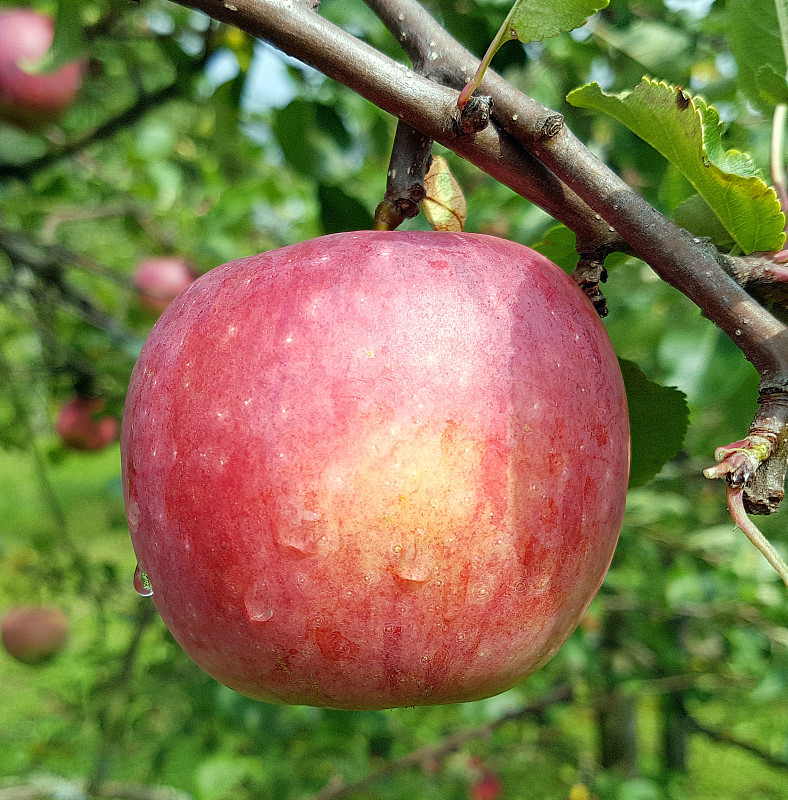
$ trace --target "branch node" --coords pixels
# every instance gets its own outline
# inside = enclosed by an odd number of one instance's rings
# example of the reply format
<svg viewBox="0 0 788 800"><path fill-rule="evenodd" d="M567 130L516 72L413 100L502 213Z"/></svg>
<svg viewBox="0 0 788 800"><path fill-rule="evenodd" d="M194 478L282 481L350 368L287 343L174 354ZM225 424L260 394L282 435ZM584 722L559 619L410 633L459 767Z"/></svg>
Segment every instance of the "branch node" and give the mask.
<svg viewBox="0 0 788 800"><path fill-rule="evenodd" d="M788 393L779 391L766 392L762 390L759 409L750 427L749 434L745 439L717 448L715 454L717 465L704 470L703 474L709 479L724 478L732 489L743 489L743 503L747 513L760 514L771 514L777 511L785 493L784 487L788 465Z"/></svg>
<svg viewBox="0 0 788 800"><path fill-rule="evenodd" d="M481 132L489 123L493 104L492 97L485 95L472 95L462 109L455 107L452 112L452 129L457 136Z"/></svg>
<svg viewBox="0 0 788 800"><path fill-rule="evenodd" d="M560 114L552 114L546 118L541 127L539 137L542 141L553 138L564 128L564 117Z"/></svg>
<svg viewBox="0 0 788 800"><path fill-rule="evenodd" d="M571 276L592 303L598 315L603 318L608 315L608 305L599 285L607 280L607 273L602 260L581 255L577 265Z"/></svg>

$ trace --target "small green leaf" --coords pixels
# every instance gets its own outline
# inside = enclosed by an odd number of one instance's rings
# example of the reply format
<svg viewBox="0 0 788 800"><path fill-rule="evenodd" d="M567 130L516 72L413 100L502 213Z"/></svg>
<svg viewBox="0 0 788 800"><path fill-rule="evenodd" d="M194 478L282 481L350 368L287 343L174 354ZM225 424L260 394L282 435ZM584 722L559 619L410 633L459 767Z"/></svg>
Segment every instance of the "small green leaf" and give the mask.
<svg viewBox="0 0 788 800"><path fill-rule="evenodd" d="M314 131L316 126L314 105L306 100L297 98L284 107L275 111L272 128L277 141L289 166L298 173L307 176L311 176L322 173L322 161L320 152L314 141Z"/></svg>
<svg viewBox="0 0 788 800"><path fill-rule="evenodd" d="M572 30L585 24L589 17L609 4L609 0L516 0L497 37L498 47L506 41L516 39L525 44L534 41L540 41Z"/></svg>
<svg viewBox="0 0 788 800"><path fill-rule="evenodd" d="M437 231L463 232L467 215L467 209L465 197L458 183L452 174L445 157L435 155L433 159L428 172L424 180L425 196L422 204L422 208L431 227Z"/></svg>
<svg viewBox="0 0 788 800"><path fill-rule="evenodd" d="M549 38L575 29L585 24L589 17L601 9L607 7L609 0L515 0L514 4L497 34L487 51L475 75L462 91L458 100L458 106L461 110L480 83L486 70L495 54L506 41L517 40L524 44Z"/></svg>
<svg viewBox="0 0 788 800"><path fill-rule="evenodd" d="M632 450L632 458L629 484L630 488L643 485L657 475L664 465L676 455L684 441L689 421L689 411L684 393L675 388L662 386L649 380L635 363L621 359L620 364L626 389L629 410Z"/></svg>
<svg viewBox="0 0 788 800"><path fill-rule="evenodd" d="M768 112L772 101L765 97L757 75L762 68L768 66L775 75L784 76L788 67L787 53L788 49L788 3L784 0L728 0L726 4L727 35L730 48L738 65L737 85L750 101Z"/></svg>
<svg viewBox="0 0 788 800"><path fill-rule="evenodd" d="M355 198L349 195L340 187L335 185L321 184L318 188L318 195L321 211L321 220L323 225L324 233L329 234L348 231L373 229L373 216L364 205Z"/></svg>
<svg viewBox="0 0 788 800"><path fill-rule="evenodd" d="M535 250L549 259L570 275L577 265L578 257L576 246L576 234L570 229L562 225L556 225L548 230L537 243L529 245Z"/></svg>
<svg viewBox="0 0 788 800"><path fill-rule="evenodd" d="M82 19L80 9L82 3L78 0L59 0L55 21L55 31L52 46L46 55L39 62L22 65L25 69L35 73L47 73L56 71L66 64L83 56L85 47Z"/></svg>
<svg viewBox="0 0 788 800"><path fill-rule="evenodd" d="M788 82L785 77L777 73L771 65L764 65L757 72L755 76L755 82L762 98L773 105L784 104L788 104Z"/></svg>
<svg viewBox="0 0 788 800"><path fill-rule="evenodd" d="M538 241L529 245L533 249L539 252L570 275L578 265L578 254L576 246L576 234L564 225L558 224L546 231ZM605 268L609 272L619 266L630 257L622 253L614 253L607 256L605 260Z"/></svg>
<svg viewBox="0 0 788 800"><path fill-rule="evenodd" d="M785 218L774 190L763 182L749 156L736 150L724 150L721 137L722 127L717 111L700 97L688 97L680 88L645 78L635 90L617 95L605 94L595 82L577 89L568 95L567 100L575 106L603 111L618 120L653 147L679 170L705 200L742 251L747 254L757 250L776 251L783 247Z"/></svg>

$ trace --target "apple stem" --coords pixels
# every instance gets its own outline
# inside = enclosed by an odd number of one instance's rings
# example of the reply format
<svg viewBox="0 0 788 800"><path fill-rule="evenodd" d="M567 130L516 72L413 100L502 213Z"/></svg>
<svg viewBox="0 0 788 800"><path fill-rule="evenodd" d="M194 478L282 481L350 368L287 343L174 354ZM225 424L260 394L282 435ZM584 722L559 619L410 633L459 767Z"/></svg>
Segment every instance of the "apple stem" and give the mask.
<svg viewBox="0 0 788 800"><path fill-rule="evenodd" d="M387 184L383 199L375 211L374 230L394 230L406 219L418 216L425 195L424 180L431 163L433 140L406 123L400 121L397 126L387 176Z"/></svg>
<svg viewBox="0 0 788 800"><path fill-rule="evenodd" d="M750 540L763 555L778 574L788 589L788 565L775 548L753 522L749 518L746 513L743 500L743 487L735 487L728 484L727 491L728 506L734 522L739 529L743 531Z"/></svg>

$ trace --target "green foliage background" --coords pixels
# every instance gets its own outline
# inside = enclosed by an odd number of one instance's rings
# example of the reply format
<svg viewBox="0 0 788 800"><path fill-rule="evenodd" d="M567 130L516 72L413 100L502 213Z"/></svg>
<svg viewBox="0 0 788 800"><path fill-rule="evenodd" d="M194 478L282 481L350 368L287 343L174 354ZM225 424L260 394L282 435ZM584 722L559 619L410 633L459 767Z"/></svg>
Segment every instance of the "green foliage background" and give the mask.
<svg viewBox="0 0 788 800"><path fill-rule="evenodd" d="M99 453L68 452L52 433L57 407L86 384L120 417L130 367L153 321L138 305L129 280L138 258L173 251L190 258L201 272L232 259L333 231L368 227L384 189L394 121L352 93L239 33L163 0L134 4L90 0L66 5L80 18L91 66L80 99L59 125L37 136L0 124L0 609L22 603L55 602L68 612L73 629L67 649L47 666L25 667L0 652L0 800L18 784L43 786L37 797L62 797L76 779L126 781L134 788L101 795L153 797L151 786L171 786L199 800L330 797L325 788L384 772L346 797L465 799L483 769L499 775L504 798L648 800L784 799L788 765L788 607L779 581L727 519L723 488L700 477L716 446L742 437L754 412L758 377L731 342L683 296L661 283L642 262L620 258L610 263L608 328L620 357L636 365L633 374L682 390L690 410L689 428L678 453L653 479L631 490L621 542L608 578L586 621L546 670L501 697L466 705L363 713L271 706L242 698L203 675L184 655L131 584L134 563L121 498L117 445ZM769 107L756 109L737 91L737 64L726 37L735 3L616 0L581 30L527 46L506 44L493 64L516 85L564 115L578 137L668 215L693 193L676 169L612 119L567 105L566 93L593 79L610 93L632 89L646 75L680 84L718 107L724 121L726 145L748 151L762 168L768 159ZM545 214L448 152L446 156L468 199L468 228L537 245L570 269L564 235ZM510 8L499 0L437 0L428 6L461 41L481 56ZM322 0L320 13L401 60L396 44L361 1ZM571 686L575 697L535 717L515 713L560 686ZM788 544L784 512L762 524L783 551ZM644 428L644 460L662 445L660 430ZM604 749L634 742L639 747L614 766ZM663 422L668 439L686 421L681 410ZM396 761L419 748L429 748L412 765ZM464 730L477 733L453 747L451 737ZM426 228L421 217L405 227Z"/></svg>

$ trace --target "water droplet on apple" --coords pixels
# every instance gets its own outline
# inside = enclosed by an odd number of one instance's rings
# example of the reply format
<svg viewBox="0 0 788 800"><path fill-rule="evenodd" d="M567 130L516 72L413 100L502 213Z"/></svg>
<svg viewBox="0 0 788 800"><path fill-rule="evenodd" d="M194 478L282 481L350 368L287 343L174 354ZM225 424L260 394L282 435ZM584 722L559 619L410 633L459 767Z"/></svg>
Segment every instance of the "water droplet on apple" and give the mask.
<svg viewBox="0 0 788 800"><path fill-rule="evenodd" d="M275 538L276 542L285 554L297 557L312 556L317 553L318 545L317 539L312 532L299 527L293 527L280 532Z"/></svg>
<svg viewBox="0 0 788 800"><path fill-rule="evenodd" d="M154 593L151 583L147 575L138 564L135 569L133 580L133 584L136 591L141 597L151 597Z"/></svg>
<svg viewBox="0 0 788 800"><path fill-rule="evenodd" d="M130 501L127 508L127 521L131 534L136 534L139 528L140 512L139 505L134 501Z"/></svg>
<svg viewBox="0 0 788 800"><path fill-rule="evenodd" d="M402 580L412 584L423 584L430 580L433 574L432 564L428 557L419 553L419 549L416 545L415 539L410 538L396 544L391 548L394 558L391 565L391 570L394 575Z"/></svg>
<svg viewBox="0 0 788 800"><path fill-rule="evenodd" d="M274 613L271 601L269 589L265 581L257 581L246 594L245 599L245 606L250 620L254 622L267 622L272 618Z"/></svg>

